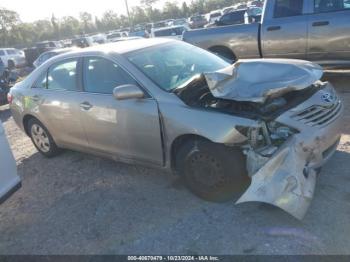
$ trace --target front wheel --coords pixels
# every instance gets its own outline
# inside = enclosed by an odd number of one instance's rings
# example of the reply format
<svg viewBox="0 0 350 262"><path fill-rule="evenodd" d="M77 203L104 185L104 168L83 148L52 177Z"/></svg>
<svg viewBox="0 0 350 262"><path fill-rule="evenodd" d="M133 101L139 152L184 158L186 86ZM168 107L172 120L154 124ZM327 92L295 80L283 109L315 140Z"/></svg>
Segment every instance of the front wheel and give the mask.
<svg viewBox="0 0 350 262"><path fill-rule="evenodd" d="M51 135L44 125L39 121L35 119L31 119L28 123L28 128L31 139L34 145L40 153L47 157L53 157L57 155L60 151L53 139Z"/></svg>
<svg viewBox="0 0 350 262"><path fill-rule="evenodd" d="M245 160L243 155L239 150L227 147L223 145L204 140L195 140L187 143L180 148L177 155L176 164L178 170L183 177L188 188L196 195L208 201L221 202L230 200L241 195L246 190L250 183L250 178L246 175Z"/></svg>

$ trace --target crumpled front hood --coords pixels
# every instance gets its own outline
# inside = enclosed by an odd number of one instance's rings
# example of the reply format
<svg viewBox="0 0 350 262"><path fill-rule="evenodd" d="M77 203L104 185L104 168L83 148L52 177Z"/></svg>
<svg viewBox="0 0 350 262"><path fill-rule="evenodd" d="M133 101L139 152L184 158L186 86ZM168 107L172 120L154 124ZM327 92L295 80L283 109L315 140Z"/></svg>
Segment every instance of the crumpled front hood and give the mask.
<svg viewBox="0 0 350 262"><path fill-rule="evenodd" d="M322 68L318 65L308 61L287 59L248 59L246 60L238 60L235 64L218 71L210 73L204 73L208 85L213 95L218 98L241 101L264 103L269 98L279 97L288 92L301 90L307 88L317 81L321 79L323 72Z"/></svg>

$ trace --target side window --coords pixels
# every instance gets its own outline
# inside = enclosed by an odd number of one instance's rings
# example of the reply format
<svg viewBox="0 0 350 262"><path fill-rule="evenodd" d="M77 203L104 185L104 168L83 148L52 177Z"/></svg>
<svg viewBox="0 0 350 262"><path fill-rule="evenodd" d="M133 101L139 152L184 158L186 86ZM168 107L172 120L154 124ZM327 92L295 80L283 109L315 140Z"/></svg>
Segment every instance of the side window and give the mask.
<svg viewBox="0 0 350 262"><path fill-rule="evenodd" d="M56 64L53 65L49 68L47 80L47 88L49 89L58 90L77 91L77 60L73 59L75 60L67 60L63 62Z"/></svg>
<svg viewBox="0 0 350 262"><path fill-rule="evenodd" d="M45 72L40 75L33 85L32 88L42 88L46 89L47 87L47 72L45 69Z"/></svg>
<svg viewBox="0 0 350 262"><path fill-rule="evenodd" d="M227 24L229 24L231 21L231 14L229 14L231 13L227 14L221 17L221 19L220 19L222 23Z"/></svg>
<svg viewBox="0 0 350 262"><path fill-rule="evenodd" d="M303 5L303 0L276 0L275 5L274 14L274 18L288 17L302 15Z"/></svg>
<svg viewBox="0 0 350 262"><path fill-rule="evenodd" d="M15 54L15 50L8 50L6 51L8 55L14 55Z"/></svg>
<svg viewBox="0 0 350 262"><path fill-rule="evenodd" d="M327 12L338 11L346 9L349 9L350 11L350 1L348 0L314 0L314 12L317 13Z"/></svg>
<svg viewBox="0 0 350 262"><path fill-rule="evenodd" d="M111 61L104 58L94 57L85 58L84 65L84 88L86 92L98 93L107 94L112 94L115 87L126 84L137 84L135 80L126 72L119 66Z"/></svg>
<svg viewBox="0 0 350 262"><path fill-rule="evenodd" d="M5 54L4 50L0 50L0 56L4 56Z"/></svg>

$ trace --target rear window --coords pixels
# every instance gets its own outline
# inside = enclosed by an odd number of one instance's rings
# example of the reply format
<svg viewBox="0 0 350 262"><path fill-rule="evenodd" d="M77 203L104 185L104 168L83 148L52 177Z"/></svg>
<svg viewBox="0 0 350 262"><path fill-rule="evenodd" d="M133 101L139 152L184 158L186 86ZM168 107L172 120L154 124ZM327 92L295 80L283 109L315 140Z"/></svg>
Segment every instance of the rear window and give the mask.
<svg viewBox="0 0 350 262"><path fill-rule="evenodd" d="M339 11L347 9L349 10L350 8L350 1L348 0L314 0L314 12L317 13L330 12L335 11Z"/></svg>
<svg viewBox="0 0 350 262"><path fill-rule="evenodd" d="M302 15L303 7L303 0L276 0L275 4L274 15L275 18L286 17L288 17Z"/></svg>

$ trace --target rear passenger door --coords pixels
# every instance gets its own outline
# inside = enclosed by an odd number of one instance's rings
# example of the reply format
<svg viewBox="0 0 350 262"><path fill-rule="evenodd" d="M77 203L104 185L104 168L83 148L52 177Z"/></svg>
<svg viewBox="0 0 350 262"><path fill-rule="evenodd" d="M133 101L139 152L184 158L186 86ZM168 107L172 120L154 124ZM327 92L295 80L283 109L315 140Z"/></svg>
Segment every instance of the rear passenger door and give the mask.
<svg viewBox="0 0 350 262"><path fill-rule="evenodd" d="M306 4L307 0L269 0L266 6L261 32L262 55L266 58L287 58L304 59L306 58L307 44L307 26L308 16L305 14L307 5Z"/></svg>
<svg viewBox="0 0 350 262"><path fill-rule="evenodd" d="M53 64L46 70L38 78L32 87L30 92L31 96L25 98L26 106L31 108L31 111L36 113L38 118L48 129L58 144L67 147L82 149L86 148L87 142L82 125L80 113L80 108L78 102L80 95L80 91L78 79L79 71L79 58L70 58Z"/></svg>
<svg viewBox="0 0 350 262"><path fill-rule="evenodd" d="M350 1L346 0L313 0L310 1L312 13L308 23L309 38L308 51L308 59L311 60L326 64L335 60L346 60L350 63Z"/></svg>

